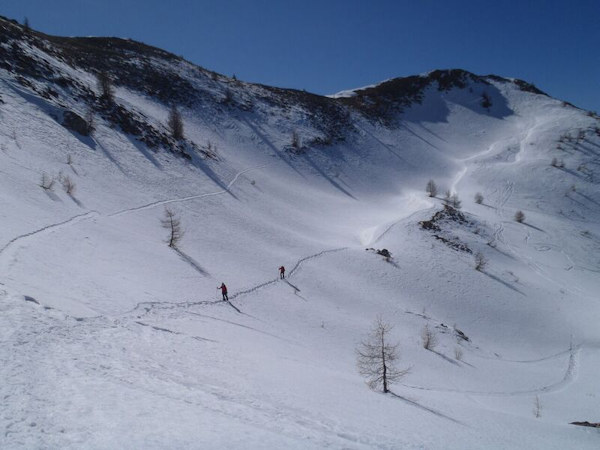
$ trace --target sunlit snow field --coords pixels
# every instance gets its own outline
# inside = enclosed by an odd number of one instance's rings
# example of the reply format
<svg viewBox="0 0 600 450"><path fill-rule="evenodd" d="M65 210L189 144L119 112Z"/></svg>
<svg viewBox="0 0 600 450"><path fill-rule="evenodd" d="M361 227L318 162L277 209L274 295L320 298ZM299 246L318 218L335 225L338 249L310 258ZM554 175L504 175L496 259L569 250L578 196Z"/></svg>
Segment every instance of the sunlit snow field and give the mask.
<svg viewBox="0 0 600 450"><path fill-rule="evenodd" d="M355 116L355 133L344 142L294 156L282 150L290 138L277 120L265 121L253 112L241 112L218 126L208 125L204 111L184 110L186 137L200 141L210 140L217 146L219 160L188 162L164 152L155 153L100 121L93 138L78 138L49 117L46 102L7 78L0 82L0 268L0 448L554 448L599 448L598 431L569 425L573 421L598 421L600 249L600 196L597 182L576 169L583 163L597 174L600 138L591 131L598 121L551 98L520 91L510 83L497 83L492 110L486 112L466 90L428 91L423 103L406 110L394 132ZM369 390L355 367L355 349L379 314L394 327L390 339L400 342L400 367L412 370L386 395ZM441 209L445 190L458 193L471 227L456 226L454 233L475 252L482 252L489 263L483 271L475 271L473 254L454 250L418 225ZM118 101L142 110L158 122L167 116L165 107L125 89L117 89ZM186 232L176 251L166 246L167 231L160 225L166 206L177 213ZM38 187L42 173L69 175L77 185L71 197L57 185L51 193ZM434 351L423 349L420 333L427 324L440 340ZM560 136L586 130L585 139L556 151ZM437 198L428 198L424 188L430 178L440 186ZM229 286L231 305L220 301L220 282ZM393 254L390 262L366 248L387 249ZM565 169L550 167L553 156L564 159ZM278 266L287 266L287 280L278 280ZM517 209L526 213L524 224L513 220ZM473 202L476 191L484 195L483 204Z"/></svg>

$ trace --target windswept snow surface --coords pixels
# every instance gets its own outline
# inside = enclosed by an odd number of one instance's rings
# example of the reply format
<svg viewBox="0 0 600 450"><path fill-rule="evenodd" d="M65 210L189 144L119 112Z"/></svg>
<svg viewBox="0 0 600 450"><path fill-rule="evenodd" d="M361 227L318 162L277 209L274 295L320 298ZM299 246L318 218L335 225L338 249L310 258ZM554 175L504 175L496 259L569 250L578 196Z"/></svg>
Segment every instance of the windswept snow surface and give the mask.
<svg viewBox="0 0 600 450"><path fill-rule="evenodd" d="M593 131L598 121L553 99L520 91L509 83L499 83L491 112L473 103L466 90L427 93L423 103L405 111L399 129L391 130L356 117L356 135L341 144L292 156L282 150L290 138L275 121L257 126L252 112L243 112L217 127L207 125L202 112L184 110L186 136L199 141L211 140L218 147L219 161L191 164L164 152L155 153L100 121L93 138L77 137L56 123L42 99L29 95L8 78L0 83L0 216L0 447L5 448L557 448L599 448L598 431L568 425L575 420L599 421L597 375L600 366L599 303L600 281L600 197L598 188L600 140ZM379 314L395 326L390 339L400 341L401 366L412 371L386 395L369 390L355 368L355 349ZM474 270L473 255L450 248L417 224L441 209L441 196L446 189L459 194L470 226L449 225L461 241L490 261L483 271ZM166 205L176 211L186 232L177 251L167 247L160 221ZM168 112L165 107L120 88L116 98L162 121ZM52 192L38 187L41 173L71 177L77 185L73 196L66 195L58 183ZM420 333L426 324L437 333L439 344L432 352L422 348ZM427 198L423 188L431 177L440 186L440 198ZM229 287L231 304L222 302L217 287L224 281ZM394 256L390 262L365 248L387 248ZM574 138L557 151L558 139L567 132ZM517 209L526 213L524 224L512 220ZM550 167L553 156L564 160L565 168ZM287 280L278 280L277 267L287 267ZM483 205L472 201L475 192L484 194ZM454 328L463 331L470 341L461 340ZM536 396L541 406L536 418Z"/></svg>

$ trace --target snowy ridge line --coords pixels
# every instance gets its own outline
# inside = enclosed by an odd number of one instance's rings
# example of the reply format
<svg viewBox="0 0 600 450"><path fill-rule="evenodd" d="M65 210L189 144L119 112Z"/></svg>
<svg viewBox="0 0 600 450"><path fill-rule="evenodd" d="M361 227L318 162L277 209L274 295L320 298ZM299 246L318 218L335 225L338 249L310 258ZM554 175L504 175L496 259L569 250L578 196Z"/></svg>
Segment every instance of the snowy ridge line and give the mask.
<svg viewBox="0 0 600 450"><path fill-rule="evenodd" d="M500 392L496 391L476 391L442 388L430 388L421 386L402 384L404 386L412 389L436 392L442 392L486 396L495 396L506 397L522 395L540 394L545 393L555 392L570 384L575 379L581 345L570 349L568 366L562 379L552 384L534 389L515 391Z"/></svg>
<svg viewBox="0 0 600 450"><path fill-rule="evenodd" d="M20 235L12 239L5 244L0 250L0 254L10 247L11 245L20 240L34 235L51 229L59 227L89 216L101 214L97 211L93 210L92 211L74 216L62 222L51 224L31 232Z"/></svg>
<svg viewBox="0 0 600 450"><path fill-rule="evenodd" d="M226 189L214 192L189 196L180 198L170 199L153 202L138 207L130 208L115 212L108 215L108 217L115 217L130 213L152 208L154 207L172 203L177 203L197 199L224 194L228 192L231 187L236 183L240 176L250 171L263 169L267 165L260 165L262 166L253 167L245 169L237 173L234 177L228 184Z"/></svg>

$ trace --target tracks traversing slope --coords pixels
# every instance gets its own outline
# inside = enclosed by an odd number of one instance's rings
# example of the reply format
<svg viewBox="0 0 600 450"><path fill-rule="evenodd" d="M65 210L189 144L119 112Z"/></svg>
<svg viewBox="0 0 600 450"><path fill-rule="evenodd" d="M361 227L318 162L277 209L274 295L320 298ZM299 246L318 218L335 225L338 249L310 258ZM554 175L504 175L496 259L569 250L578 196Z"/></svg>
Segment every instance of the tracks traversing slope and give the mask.
<svg viewBox="0 0 600 450"><path fill-rule="evenodd" d="M137 304L130 310L122 314L130 314L141 309L145 309L144 315L155 309L165 309L188 308L194 306L205 306L221 304L229 302L221 300L207 300L203 301L194 301L172 302L163 301L151 302L141 302ZM307 261L318 258L327 254L342 251L347 249L347 247L324 250L319 252L299 259L291 270L288 276L292 276L300 269L301 265ZM281 279L276 278L271 280L258 284L250 288L236 292L230 295L228 299L232 300L239 297L259 290L275 284ZM239 312L241 312L235 305L228 303L235 309ZM298 289L292 286L293 290Z"/></svg>
<svg viewBox="0 0 600 450"><path fill-rule="evenodd" d="M250 171L264 168L267 165L262 165L244 169L236 173L234 177L227 185L226 189L214 192L190 196L159 201L136 207L122 210L111 214L105 215L96 210L92 210L72 217L64 221L47 225L36 230L16 236L7 242L0 250L0 256L15 243L19 241L45 232L51 230L74 224L92 217L113 217L142 210L149 209L158 206L170 203L181 202L212 196L226 194L242 175ZM193 263L185 255L180 253L180 254L189 264ZM197 265L193 265L197 271L202 272L202 269Z"/></svg>
<svg viewBox="0 0 600 450"><path fill-rule="evenodd" d="M58 228L68 225L100 215L99 211L92 210L92 211L74 216L64 221L48 225L38 229L15 237L6 243L0 250L0 256L10 247L17 242L24 239Z"/></svg>
<svg viewBox="0 0 600 450"><path fill-rule="evenodd" d="M513 391L485 391L465 390L422 386L403 384L405 387L417 390L440 392L486 396L508 397L514 396L540 394L554 392L558 391L571 383L575 379L581 347L580 345L569 350L569 359L567 367L561 380L551 384L532 389L519 390Z"/></svg>
<svg viewBox="0 0 600 450"><path fill-rule="evenodd" d="M261 166L253 167L245 169L237 173L231 181L227 185L226 189L214 192L201 194L178 198L162 200L149 203L141 206L125 209L109 214L108 217L114 217L134 212L148 209L163 205L174 203L179 203L187 201L220 195L227 193L231 187L235 184L241 175L253 170L259 170L267 166L262 164Z"/></svg>

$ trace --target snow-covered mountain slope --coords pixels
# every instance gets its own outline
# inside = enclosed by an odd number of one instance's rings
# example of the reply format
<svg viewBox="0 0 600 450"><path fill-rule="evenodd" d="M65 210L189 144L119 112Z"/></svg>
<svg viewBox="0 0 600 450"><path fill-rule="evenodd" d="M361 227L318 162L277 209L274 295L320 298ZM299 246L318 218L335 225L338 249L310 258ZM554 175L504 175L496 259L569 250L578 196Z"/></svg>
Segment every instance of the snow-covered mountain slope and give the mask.
<svg viewBox="0 0 600 450"><path fill-rule="evenodd" d="M599 421L595 375L600 367L598 293L600 289L600 123L597 117L547 96L524 82L446 70L387 82L334 98L249 84L206 71L165 52L127 40L51 38L0 19L0 201L3 226L0 230L0 445L9 448L598 448L597 430L569 425L574 421ZM355 349L379 314L394 327L390 339L400 341L400 367L412 370L386 395L369 390L355 367ZM161 223L166 206L178 214L185 233L176 250L168 247ZM166 122L171 102L178 106L184 118L185 141L170 138ZM84 119L91 110L96 131L86 137L62 125L71 112ZM104 69L115 81L115 103L101 100L94 75ZM446 189L460 196L462 209L439 214ZM436 333L439 343L432 351L422 348L421 333L426 325ZM435 180L441 193L431 199L424 191L428 179ZM228 284L231 303L220 302L220 282ZM43 173L57 180L52 190L40 188ZM69 196L58 181L68 177L76 188ZM475 271L474 255L481 252L489 263ZM390 250L389 261L367 248ZM287 280L278 280L277 267L286 265ZM526 214L522 224L513 219L518 209ZM484 196L481 205L472 200L478 191Z"/></svg>

